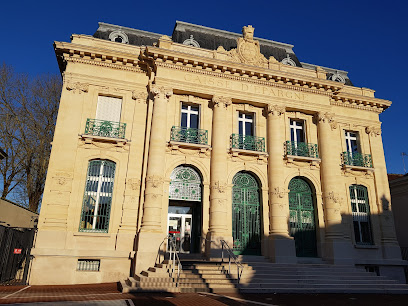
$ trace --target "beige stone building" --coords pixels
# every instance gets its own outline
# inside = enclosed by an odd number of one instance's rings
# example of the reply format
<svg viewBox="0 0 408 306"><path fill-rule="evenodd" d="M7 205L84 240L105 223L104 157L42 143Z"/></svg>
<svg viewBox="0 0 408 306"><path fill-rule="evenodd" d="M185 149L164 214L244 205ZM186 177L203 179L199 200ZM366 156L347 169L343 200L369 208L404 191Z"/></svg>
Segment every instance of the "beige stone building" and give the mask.
<svg viewBox="0 0 408 306"><path fill-rule="evenodd" d="M235 254L263 256L272 262L293 264L313 257L332 264L375 268L379 274L403 279L403 265L394 227L382 140L379 115L391 105L390 101L375 98L373 89L354 87L347 72L300 62L294 52L292 45L254 37L254 29L248 25L238 34L177 21L172 37L103 23L94 35L73 35L70 42L55 42L55 50L64 83L39 222L30 284L66 284L120 281L152 266L165 238L169 233L176 238L179 251L213 259L220 256L221 241L227 242Z"/></svg>

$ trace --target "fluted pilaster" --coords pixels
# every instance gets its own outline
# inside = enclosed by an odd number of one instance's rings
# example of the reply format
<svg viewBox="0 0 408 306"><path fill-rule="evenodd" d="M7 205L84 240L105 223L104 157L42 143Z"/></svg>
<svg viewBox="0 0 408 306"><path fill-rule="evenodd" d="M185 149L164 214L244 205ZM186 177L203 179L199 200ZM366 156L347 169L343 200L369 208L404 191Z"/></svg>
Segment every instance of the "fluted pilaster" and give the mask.
<svg viewBox="0 0 408 306"><path fill-rule="evenodd" d="M226 134L225 118L227 109L232 103L231 98L214 96L212 101L213 109L212 138L211 167L210 168L211 173L210 192L210 231L213 236L224 236L227 230L227 197L226 193L227 185L226 177L227 169L227 154L228 138Z"/></svg>
<svg viewBox="0 0 408 306"><path fill-rule="evenodd" d="M172 90L164 87L153 86L151 89L151 93L154 97L152 121L151 130L149 152L147 167L146 182L145 197L142 222L141 231L161 231L161 215L162 205L163 185L164 181L163 176L164 171L163 166L163 162L165 158L166 128L167 104L172 93Z"/></svg>

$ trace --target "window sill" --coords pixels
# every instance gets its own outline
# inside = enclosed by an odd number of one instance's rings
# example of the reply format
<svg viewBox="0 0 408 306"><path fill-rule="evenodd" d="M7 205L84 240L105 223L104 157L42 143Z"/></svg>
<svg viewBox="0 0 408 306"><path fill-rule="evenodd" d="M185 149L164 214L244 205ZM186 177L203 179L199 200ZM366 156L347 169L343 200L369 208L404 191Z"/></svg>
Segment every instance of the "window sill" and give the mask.
<svg viewBox="0 0 408 306"><path fill-rule="evenodd" d="M111 236L111 234L109 233L93 232L76 232L72 234L74 235L72 236L78 236L82 237L86 236L99 237L103 237L110 238Z"/></svg>
<svg viewBox="0 0 408 306"><path fill-rule="evenodd" d="M211 150L211 146L203 144L190 143L184 142L169 141L170 146L173 147L180 147L193 148L198 149Z"/></svg>
<svg viewBox="0 0 408 306"><path fill-rule="evenodd" d="M379 249L379 246L375 245L366 245L360 244L362 245L358 244L354 244L354 247L358 249Z"/></svg>
<svg viewBox="0 0 408 306"><path fill-rule="evenodd" d="M298 161L315 162L320 164L321 163L321 159L320 158L308 157L302 156L290 155L286 155L285 158L291 161L298 160Z"/></svg>
<svg viewBox="0 0 408 306"><path fill-rule="evenodd" d="M268 155L268 153L259 151L248 150L242 149L231 148L230 150L233 155L233 156L237 156L239 154L249 155L256 156L263 156L267 157Z"/></svg>
<svg viewBox="0 0 408 306"><path fill-rule="evenodd" d="M359 171L374 172L374 168L367 167L355 166L349 165L345 165L343 164L342 166L345 171L350 170Z"/></svg>
<svg viewBox="0 0 408 306"><path fill-rule="evenodd" d="M113 143L119 146L123 146L128 143L130 143L130 141L124 138L115 138L98 136L85 134L79 134L80 138L80 139L84 140L85 144L91 144L96 141L101 142L108 142Z"/></svg>

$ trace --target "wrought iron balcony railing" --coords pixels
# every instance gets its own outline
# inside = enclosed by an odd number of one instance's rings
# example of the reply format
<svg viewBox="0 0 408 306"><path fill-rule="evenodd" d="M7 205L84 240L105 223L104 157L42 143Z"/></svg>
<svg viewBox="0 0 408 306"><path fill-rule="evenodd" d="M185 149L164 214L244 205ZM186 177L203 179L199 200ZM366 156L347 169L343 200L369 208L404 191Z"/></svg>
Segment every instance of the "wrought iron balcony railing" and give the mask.
<svg viewBox="0 0 408 306"><path fill-rule="evenodd" d="M179 127L173 126L171 130L171 141L181 142L188 143L206 145L208 144L208 132L207 130L191 128L183 127Z"/></svg>
<svg viewBox="0 0 408 306"><path fill-rule="evenodd" d="M353 166L364 167L369 168L373 168L371 154L364 154L356 152L344 152L342 153L343 163L344 165Z"/></svg>
<svg viewBox="0 0 408 306"><path fill-rule="evenodd" d="M85 132L84 134L89 135L107 137L113 138L124 139L125 137L126 123L107 121L95 119L90 119L88 118L86 123Z"/></svg>
<svg viewBox="0 0 408 306"><path fill-rule="evenodd" d="M304 142L286 141L285 145L286 151L286 155L314 158L319 158L318 149L318 148L317 144L305 143Z"/></svg>
<svg viewBox="0 0 408 306"><path fill-rule="evenodd" d="M265 152L265 138L263 137L251 136L247 135L233 134L231 136L231 148L247 150L262 152Z"/></svg>

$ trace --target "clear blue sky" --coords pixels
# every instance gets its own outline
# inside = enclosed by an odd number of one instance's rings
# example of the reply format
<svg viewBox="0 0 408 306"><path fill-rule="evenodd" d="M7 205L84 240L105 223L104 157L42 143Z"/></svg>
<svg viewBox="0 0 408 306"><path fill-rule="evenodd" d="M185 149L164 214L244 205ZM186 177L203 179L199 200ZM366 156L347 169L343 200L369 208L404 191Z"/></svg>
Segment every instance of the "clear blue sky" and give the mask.
<svg viewBox="0 0 408 306"><path fill-rule="evenodd" d="M294 50L300 61L348 71L350 78L355 85L376 90L376 97L391 100L394 104L381 115L385 153L389 173L403 173L401 152L408 152L407 124L408 120L407 88L408 64L407 56L408 42L408 1L363 1L359 0L331 1L270 1L139 1L3 1L0 7L0 27L2 31L0 43L0 61L14 66L17 71L31 74L46 73L58 73L58 68L53 49L53 41L69 41L71 34L94 34L100 21L170 35L176 20L188 22L239 33L243 25L252 24L255 28L255 36L296 45ZM408 157L406 163L408 169Z"/></svg>

